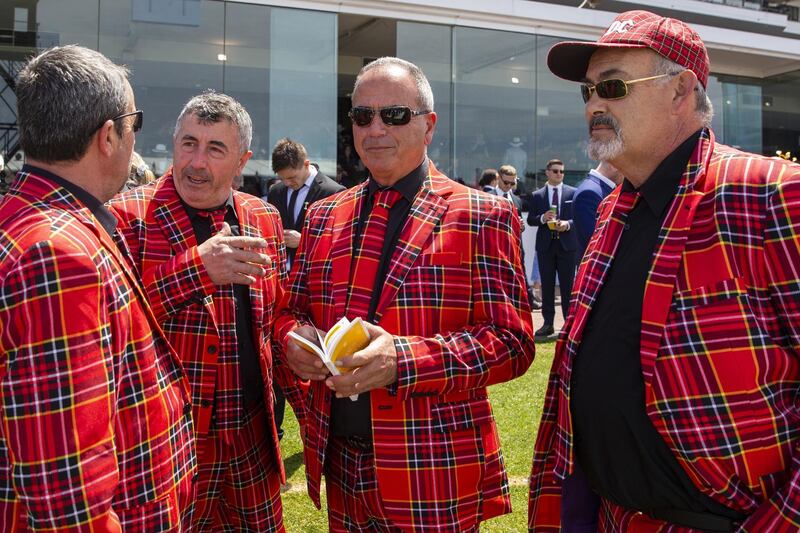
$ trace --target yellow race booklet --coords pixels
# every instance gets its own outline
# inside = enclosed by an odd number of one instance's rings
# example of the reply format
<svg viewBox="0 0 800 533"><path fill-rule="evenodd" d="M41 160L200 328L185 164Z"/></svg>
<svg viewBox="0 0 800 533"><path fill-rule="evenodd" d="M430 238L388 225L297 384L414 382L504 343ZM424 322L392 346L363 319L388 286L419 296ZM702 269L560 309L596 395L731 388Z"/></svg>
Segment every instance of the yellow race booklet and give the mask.
<svg viewBox="0 0 800 533"><path fill-rule="evenodd" d="M319 346L297 334L291 331L288 335L306 350L315 354L320 358L333 375L339 375L343 372L348 372L352 370L336 367L335 362L340 359L351 355L367 346L370 340L369 335L360 318L356 318L352 321L343 316L326 334L324 339L317 333ZM349 397L354 402L358 397L358 395L353 395Z"/></svg>

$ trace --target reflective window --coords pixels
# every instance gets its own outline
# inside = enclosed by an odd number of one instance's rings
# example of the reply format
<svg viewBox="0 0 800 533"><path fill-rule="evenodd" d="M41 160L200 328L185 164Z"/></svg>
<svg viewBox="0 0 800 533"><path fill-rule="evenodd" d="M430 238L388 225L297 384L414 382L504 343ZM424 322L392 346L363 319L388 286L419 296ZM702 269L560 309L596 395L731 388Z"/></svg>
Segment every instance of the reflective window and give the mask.
<svg viewBox="0 0 800 533"><path fill-rule="evenodd" d="M449 176L455 177L451 165L451 150L452 122L453 118L451 93L452 83L451 52L452 30L450 26L403 22L397 23L397 56L412 62L421 68L430 82L433 93L437 118L436 132L428 149L428 156L438 169Z"/></svg>
<svg viewBox="0 0 800 533"><path fill-rule="evenodd" d="M318 164L323 172L330 176L336 176L336 151L337 141L336 118L336 56L336 14L290 9L272 8L269 25L270 45L270 66L268 91L269 111L269 151L280 138L288 136L302 143L308 150L310 160Z"/></svg>
<svg viewBox="0 0 800 533"><path fill-rule="evenodd" d="M68 2L61 0L41 0L35 3L35 9L30 11L26 18L29 31L36 32L35 46L40 49L59 45L72 44L79 44L88 48L97 49L98 45L97 33L98 25L98 0L76 0Z"/></svg>
<svg viewBox="0 0 800 533"><path fill-rule="evenodd" d="M723 118L723 131L722 138L724 143L749 152L761 153L763 148L762 139L762 112L762 91L760 86L746 80L732 80L722 82L723 96L722 110Z"/></svg>
<svg viewBox="0 0 800 533"><path fill-rule="evenodd" d="M586 150L588 135L584 112L585 106L580 94L579 84L561 79L552 74L546 65L546 57L551 47L562 39L540 36L537 41L536 100L536 131L535 162L530 165L529 179L535 177L537 183L531 183L531 187L542 187L546 179L544 172L548 159L558 159L563 160L566 174L565 182L573 185L581 181L595 164L587 157Z"/></svg>
<svg viewBox="0 0 800 533"><path fill-rule="evenodd" d="M790 157L797 157L800 161L800 70L776 76L764 80L762 100L763 98L762 115L763 119L764 151L765 155L775 155L777 151L792 153Z"/></svg>
<svg viewBox="0 0 800 533"><path fill-rule="evenodd" d="M271 146L269 140L269 99L266 91L269 86L270 66L270 55L269 50L271 9L263 6L244 4L228 3L225 10L224 87L225 92L240 102L250 114L253 125L253 136L251 144L252 156L245 171L245 175L272 175L270 164Z"/></svg>
<svg viewBox="0 0 800 533"><path fill-rule="evenodd" d="M223 91L225 3L213 1L182 0L179 10L174 9L176 2L162 2L101 0L100 13L100 51L116 62L127 65L131 70L131 80L138 108L144 109L144 128L137 134L136 149L159 175L163 173L171 162L172 138L175 122L180 111L189 98L208 89Z"/></svg>
<svg viewBox="0 0 800 533"><path fill-rule="evenodd" d="M531 152L535 143L535 85L536 37L531 35L480 29L456 27L454 31L454 129L453 140L455 147L454 178L460 177L468 184L475 185L484 169L509 164L515 166L519 175L524 175L535 169L534 157Z"/></svg>

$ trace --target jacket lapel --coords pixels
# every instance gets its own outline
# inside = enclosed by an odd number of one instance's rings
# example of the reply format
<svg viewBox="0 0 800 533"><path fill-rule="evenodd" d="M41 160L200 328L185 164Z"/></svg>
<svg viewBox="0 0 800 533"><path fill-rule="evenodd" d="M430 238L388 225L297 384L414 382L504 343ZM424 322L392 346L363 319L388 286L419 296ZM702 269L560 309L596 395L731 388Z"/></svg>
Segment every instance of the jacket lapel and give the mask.
<svg viewBox="0 0 800 533"><path fill-rule="evenodd" d="M265 305L262 282L257 282L249 286L250 305L252 310L252 330L254 337L255 346L258 348L260 344L260 337L264 324L260 323L256 318L264 316L263 310ZM250 210L244 209L241 203L241 197L234 193L234 205L236 216L239 222L240 236L261 238L262 236L255 222L250 215Z"/></svg>
<svg viewBox="0 0 800 533"><path fill-rule="evenodd" d="M394 300L409 271L423 247L448 207L446 197L451 193L451 187L448 180L438 172L434 165L430 163L428 175L416 196L408 216L401 230L397 246L393 252L383 288L375 313L375 322L378 323L387 306Z"/></svg>
<svg viewBox="0 0 800 533"><path fill-rule="evenodd" d="M367 180L352 189L350 194L340 200L340 204L330 212L333 219L331 243L332 297L334 304L334 316L329 318L331 327L340 317L345 316L351 268L351 263L354 252L353 241L363 202L363 198L367 192Z"/></svg>
<svg viewBox="0 0 800 533"><path fill-rule="evenodd" d="M704 130L682 176L676 196L670 207L660 233L652 264L645 287L642 312L641 355L641 364L645 383L648 389L652 380L654 365L664 332L665 323L670 309L678 271L696 209L703 196L701 191L695 190L695 186L705 175L705 171L713 151L714 140L710 130Z"/></svg>
<svg viewBox="0 0 800 533"><path fill-rule="evenodd" d="M188 215L182 203L175 187L171 168L161 179L157 186L153 199L148 208L147 218L153 217L169 242L175 256L198 244ZM214 309L213 298L205 298L204 303L216 325L216 321ZM148 259L148 242L156 243L154 239L147 239L142 243L143 249L143 258Z"/></svg>

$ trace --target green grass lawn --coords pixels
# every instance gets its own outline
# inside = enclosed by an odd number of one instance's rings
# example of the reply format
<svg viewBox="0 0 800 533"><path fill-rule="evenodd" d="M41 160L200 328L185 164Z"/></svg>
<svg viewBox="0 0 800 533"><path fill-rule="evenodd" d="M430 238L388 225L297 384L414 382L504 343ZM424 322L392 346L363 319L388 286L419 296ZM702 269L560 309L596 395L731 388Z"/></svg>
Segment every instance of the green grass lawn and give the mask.
<svg viewBox="0 0 800 533"><path fill-rule="evenodd" d="M514 381L490 387L490 396L499 431L511 487L513 513L486 521L481 528L481 532L498 533L525 531L527 527L527 478L530 472L533 448L555 344L551 342L536 345L536 359L527 373ZM327 522L323 490L323 510L317 511L305 491L305 472L302 463L301 448L296 420L288 407L284 424L285 433L282 443L282 451L287 471L289 490L283 494L284 520L288 532L323 532L327 530Z"/></svg>

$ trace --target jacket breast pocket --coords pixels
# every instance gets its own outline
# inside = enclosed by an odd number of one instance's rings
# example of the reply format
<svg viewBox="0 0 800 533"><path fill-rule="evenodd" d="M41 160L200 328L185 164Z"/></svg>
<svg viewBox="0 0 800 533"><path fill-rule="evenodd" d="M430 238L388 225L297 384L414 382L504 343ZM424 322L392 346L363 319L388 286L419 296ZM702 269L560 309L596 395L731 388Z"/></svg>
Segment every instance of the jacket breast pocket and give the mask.
<svg viewBox="0 0 800 533"><path fill-rule="evenodd" d="M436 404L431 407L433 430L437 433L445 433L474 428L491 422L493 418L490 405L487 396L471 400Z"/></svg>
<svg viewBox="0 0 800 533"><path fill-rule="evenodd" d="M674 293L672 306L674 310L680 312L710 306L727 300L736 299L745 295L747 291L743 278L731 278L699 287Z"/></svg>
<svg viewBox="0 0 800 533"><path fill-rule="evenodd" d="M740 278L731 278L688 290L674 292L670 319L667 326L667 338L678 340L677 350L690 351L710 356L716 352L734 349L749 349L752 338L762 335L747 301L747 291L744 280Z"/></svg>

